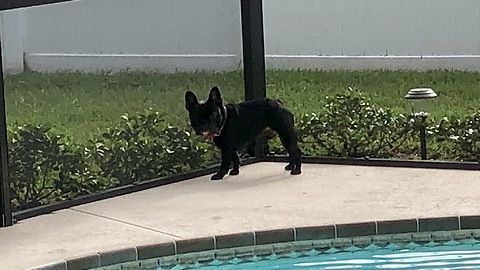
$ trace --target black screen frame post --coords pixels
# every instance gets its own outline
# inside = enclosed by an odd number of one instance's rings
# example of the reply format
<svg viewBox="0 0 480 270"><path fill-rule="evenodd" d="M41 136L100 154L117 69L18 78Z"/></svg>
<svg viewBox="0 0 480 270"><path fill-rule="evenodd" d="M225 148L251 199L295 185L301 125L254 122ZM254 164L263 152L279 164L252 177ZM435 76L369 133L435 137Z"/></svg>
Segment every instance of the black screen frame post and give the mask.
<svg viewBox="0 0 480 270"><path fill-rule="evenodd" d="M241 6L242 37L243 51L244 82L245 92L245 100L249 100L262 99L266 98L265 54L263 18L263 0L241 0ZM264 157L267 143L266 138L261 137L254 142L256 143L249 146L248 152L254 152L256 157Z"/></svg>
<svg viewBox="0 0 480 270"><path fill-rule="evenodd" d="M11 208L10 189L10 183L8 169L8 144L7 137L6 114L5 94L3 65L2 48L1 49L2 43L0 39L0 227L5 227L10 226L13 224Z"/></svg>

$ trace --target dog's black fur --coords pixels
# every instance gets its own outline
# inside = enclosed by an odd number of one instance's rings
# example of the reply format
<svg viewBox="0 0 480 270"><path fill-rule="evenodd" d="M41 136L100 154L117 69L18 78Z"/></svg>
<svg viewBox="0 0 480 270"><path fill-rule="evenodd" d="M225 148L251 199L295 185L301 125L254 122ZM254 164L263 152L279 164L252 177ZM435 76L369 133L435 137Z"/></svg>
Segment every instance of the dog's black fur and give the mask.
<svg viewBox="0 0 480 270"><path fill-rule="evenodd" d="M236 104L228 104L224 106L219 89L213 86L209 94L208 100L204 102L199 102L196 96L193 92L189 91L185 92L185 104L186 108L189 113L190 123L197 135L201 135L212 137L214 142L221 150L222 158L220 170L210 178L213 180L218 180L223 178L228 172L231 163L233 162L233 168L229 174L234 175L239 174L240 161L237 152L239 148L243 147L270 128L278 134L282 142L289 154L290 162L284 169L290 170L292 175L296 175L301 173L301 153L297 141L297 135L294 126L294 118L292 113L284 107L281 102L269 99L247 101Z"/></svg>

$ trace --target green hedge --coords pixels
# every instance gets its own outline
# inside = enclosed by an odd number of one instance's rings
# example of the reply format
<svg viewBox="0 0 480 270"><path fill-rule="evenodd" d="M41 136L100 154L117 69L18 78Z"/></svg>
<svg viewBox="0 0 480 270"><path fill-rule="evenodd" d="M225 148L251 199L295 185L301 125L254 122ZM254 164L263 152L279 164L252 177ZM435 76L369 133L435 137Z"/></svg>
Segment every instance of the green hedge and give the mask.
<svg viewBox="0 0 480 270"><path fill-rule="evenodd" d="M84 145L78 145L65 137L54 133L46 126L19 125L9 126L8 130L11 185L14 209L20 210L97 192L114 187L201 168L218 161L219 153L210 142L192 134L191 129L172 125L166 122L164 116L160 113L150 110L134 116L124 115L120 125L106 131ZM327 105L316 112L299 116L296 122L302 150L306 156L402 158L419 159L418 128L420 121L413 116L399 114L389 109L375 106L359 90L350 89L333 97L327 97ZM478 161L480 156L480 111L474 114L454 119L445 118L437 123L431 121L427 123L428 145L428 156L433 159L471 161ZM270 141L270 148L273 154L286 154L278 138Z"/></svg>

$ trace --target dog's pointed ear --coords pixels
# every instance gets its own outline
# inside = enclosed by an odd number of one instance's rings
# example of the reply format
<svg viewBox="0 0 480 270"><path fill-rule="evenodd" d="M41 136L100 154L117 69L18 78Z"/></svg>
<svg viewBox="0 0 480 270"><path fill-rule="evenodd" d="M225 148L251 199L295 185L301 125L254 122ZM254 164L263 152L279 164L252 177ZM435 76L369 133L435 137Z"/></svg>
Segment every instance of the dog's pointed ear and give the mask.
<svg viewBox="0 0 480 270"><path fill-rule="evenodd" d="M220 105L222 104L222 100L219 88L216 86L210 90L210 91L208 100Z"/></svg>
<svg viewBox="0 0 480 270"><path fill-rule="evenodd" d="M192 108L198 104L198 100L195 94L191 91L187 91L185 94L185 105L186 109L190 111Z"/></svg>

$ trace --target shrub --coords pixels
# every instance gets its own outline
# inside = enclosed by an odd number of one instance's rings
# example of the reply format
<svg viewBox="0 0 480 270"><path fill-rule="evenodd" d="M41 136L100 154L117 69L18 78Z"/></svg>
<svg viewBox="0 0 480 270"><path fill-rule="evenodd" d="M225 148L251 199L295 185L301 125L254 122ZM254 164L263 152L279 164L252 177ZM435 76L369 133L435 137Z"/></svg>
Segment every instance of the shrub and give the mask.
<svg viewBox="0 0 480 270"><path fill-rule="evenodd" d="M99 177L91 170L91 165L85 157L83 147L70 144L66 139L59 135L53 135L48 127L40 126L25 125L9 128L9 170L12 192L12 202L15 209L20 210L71 198L105 189L111 186L111 182L107 179Z"/></svg>
<svg viewBox="0 0 480 270"><path fill-rule="evenodd" d="M435 146L431 157L435 159L445 159L465 161L480 161L480 111L477 111L463 118L458 118L450 120L446 117L441 120L439 124L434 126L430 131Z"/></svg>
<svg viewBox="0 0 480 270"><path fill-rule="evenodd" d="M207 163L212 156L209 144L201 141L188 130L168 125L161 114L157 112L147 111L146 113L135 116L122 115L122 124L118 127L110 129L100 137L93 141L88 149L99 168L103 177L115 179L121 185L128 184L139 181L147 180L199 168Z"/></svg>
<svg viewBox="0 0 480 270"><path fill-rule="evenodd" d="M338 157L382 157L387 158L402 155L402 151L406 151L402 146L412 137L412 133L418 123L413 117L395 113L388 109L374 107L360 91L349 88L347 93L338 94L334 97L326 97L327 102L324 110L319 113L304 114L297 121L297 129L304 154L308 155Z"/></svg>
<svg viewBox="0 0 480 270"><path fill-rule="evenodd" d="M157 112L149 112L131 117L127 115L122 116L123 121L120 126L108 130L99 137L92 140L85 146L71 144L67 138L52 133L49 127L27 125L9 128L9 168L12 192L12 201L15 210L20 210L93 193L113 187L169 175L200 168L214 162L217 156L212 149L212 144L192 135L189 130L183 129L169 125L164 121L162 115Z"/></svg>

